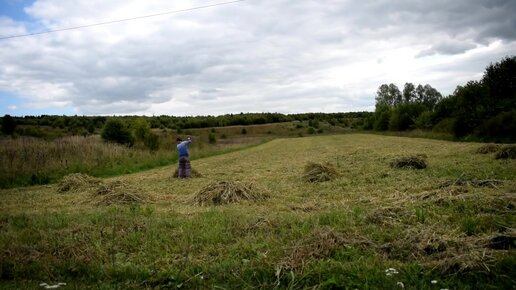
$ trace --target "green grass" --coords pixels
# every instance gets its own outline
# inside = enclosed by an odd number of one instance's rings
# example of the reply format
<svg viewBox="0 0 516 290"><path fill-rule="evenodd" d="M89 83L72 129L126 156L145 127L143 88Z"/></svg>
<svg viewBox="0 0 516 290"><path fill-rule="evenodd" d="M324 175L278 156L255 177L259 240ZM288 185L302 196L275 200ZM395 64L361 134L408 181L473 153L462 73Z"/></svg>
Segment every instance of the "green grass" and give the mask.
<svg viewBox="0 0 516 290"><path fill-rule="evenodd" d="M515 284L516 255L513 250L496 250L488 247L490 239L499 235L515 236L516 160L495 160L491 155L473 153L480 144L362 134L279 139L246 149L193 160L192 165L204 177L187 180L173 179L174 165L112 178L136 188L153 202L143 204L100 206L93 202L96 198L88 189L72 193L58 193L56 185L0 190L0 287L5 289L36 288L43 282L50 284L66 282L68 288L89 289L167 289L171 288L218 289L306 289L400 289L399 282L407 289L512 289ZM208 207L194 205L192 198L198 191L215 180L233 180L253 182L268 189L271 196L268 200ZM304 166L309 162L333 164L339 174L335 180L313 184L303 181ZM420 170L390 168L389 162L399 156L427 154L428 167ZM499 180L496 186L476 186L466 180ZM385 271L391 267L398 273L388 276Z"/></svg>

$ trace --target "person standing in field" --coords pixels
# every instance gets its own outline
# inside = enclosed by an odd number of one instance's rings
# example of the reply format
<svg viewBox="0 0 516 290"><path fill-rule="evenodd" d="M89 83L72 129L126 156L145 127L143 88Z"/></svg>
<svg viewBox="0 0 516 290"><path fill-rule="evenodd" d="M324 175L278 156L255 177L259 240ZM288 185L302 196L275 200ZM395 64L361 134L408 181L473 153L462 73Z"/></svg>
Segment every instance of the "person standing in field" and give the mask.
<svg viewBox="0 0 516 290"><path fill-rule="evenodd" d="M191 142L192 142L190 137L188 137L186 141L183 141L179 136L176 140L177 144L177 148L179 157L178 178L187 178L191 177L191 167L189 159L188 146Z"/></svg>

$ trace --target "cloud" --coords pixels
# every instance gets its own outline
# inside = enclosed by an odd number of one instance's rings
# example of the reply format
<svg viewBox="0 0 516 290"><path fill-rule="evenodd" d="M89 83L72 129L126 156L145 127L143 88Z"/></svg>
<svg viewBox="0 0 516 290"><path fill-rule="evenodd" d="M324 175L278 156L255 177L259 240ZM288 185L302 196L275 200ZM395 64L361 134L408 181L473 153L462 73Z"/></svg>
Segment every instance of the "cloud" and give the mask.
<svg viewBox="0 0 516 290"><path fill-rule="evenodd" d="M516 50L515 20L512 16L516 10L516 1L488 0L435 1L409 0L364 2L333 0L326 1L248 0L238 3L132 21L2 41L0 47L0 90L11 92L24 99L33 107L72 107L80 114L163 114L186 115L249 112L277 112L352 111L373 109L375 89L382 83L429 83L445 94L450 93L459 81L472 79L482 72L486 65ZM213 4L218 1L152 1L120 0L95 2L83 0L66 1L38 0L24 10L36 21L28 26L4 16L0 16L0 35L6 35L76 26Z"/></svg>

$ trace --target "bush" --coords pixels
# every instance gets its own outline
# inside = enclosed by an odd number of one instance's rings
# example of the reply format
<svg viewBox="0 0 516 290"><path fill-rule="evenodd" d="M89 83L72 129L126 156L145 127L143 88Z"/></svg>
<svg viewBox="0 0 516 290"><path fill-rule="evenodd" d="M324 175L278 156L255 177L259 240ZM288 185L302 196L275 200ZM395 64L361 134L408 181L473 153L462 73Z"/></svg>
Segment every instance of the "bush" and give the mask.
<svg viewBox="0 0 516 290"><path fill-rule="evenodd" d="M210 132L208 136L209 142L209 143L214 144L216 143L216 138L215 133L211 132Z"/></svg>
<svg viewBox="0 0 516 290"><path fill-rule="evenodd" d="M150 131L145 135L144 140L144 145L149 149L154 151L158 149L159 149L159 136L151 131Z"/></svg>
<svg viewBox="0 0 516 290"><path fill-rule="evenodd" d="M437 123L433 128L432 131L438 133L453 133L453 132L455 125L456 120L453 118L445 118Z"/></svg>
<svg viewBox="0 0 516 290"><path fill-rule="evenodd" d="M108 119L104 126L102 130L101 136L104 141L113 142L130 146L134 145L134 137L131 132L128 126L121 120L112 118L113 119Z"/></svg>
<svg viewBox="0 0 516 290"><path fill-rule="evenodd" d="M8 135L12 134L15 130L16 126L16 121L9 115L5 115L2 119L2 132L7 135Z"/></svg>
<svg viewBox="0 0 516 290"><path fill-rule="evenodd" d="M515 136L516 128L516 110L509 112L503 112L489 119L481 125L479 132L480 137L485 137L499 141L511 141L516 139L516 134Z"/></svg>

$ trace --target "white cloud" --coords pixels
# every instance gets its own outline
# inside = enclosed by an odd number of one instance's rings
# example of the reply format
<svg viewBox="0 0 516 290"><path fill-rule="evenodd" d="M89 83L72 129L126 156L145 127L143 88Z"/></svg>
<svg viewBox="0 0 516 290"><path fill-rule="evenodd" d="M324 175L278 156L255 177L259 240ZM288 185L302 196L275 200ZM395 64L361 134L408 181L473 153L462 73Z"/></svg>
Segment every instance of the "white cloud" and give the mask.
<svg viewBox="0 0 516 290"><path fill-rule="evenodd" d="M80 114L169 114L178 115L217 114L247 112L276 112L353 111L373 109L375 89L382 83L429 83L445 94L451 93L456 86L479 76L487 65L516 50L516 23L512 16L516 10L516 2L499 0L449 1L386 1L364 2L333 0L328 1L249 0L239 3L113 24L2 41L0 47L0 90L11 92L27 100L31 108L72 107ZM57 29L213 4L219 1L140 1L134 0L96 1L76 0L72 1L38 0L25 10L45 29ZM0 16L0 36L26 32L25 24L16 22Z"/></svg>

